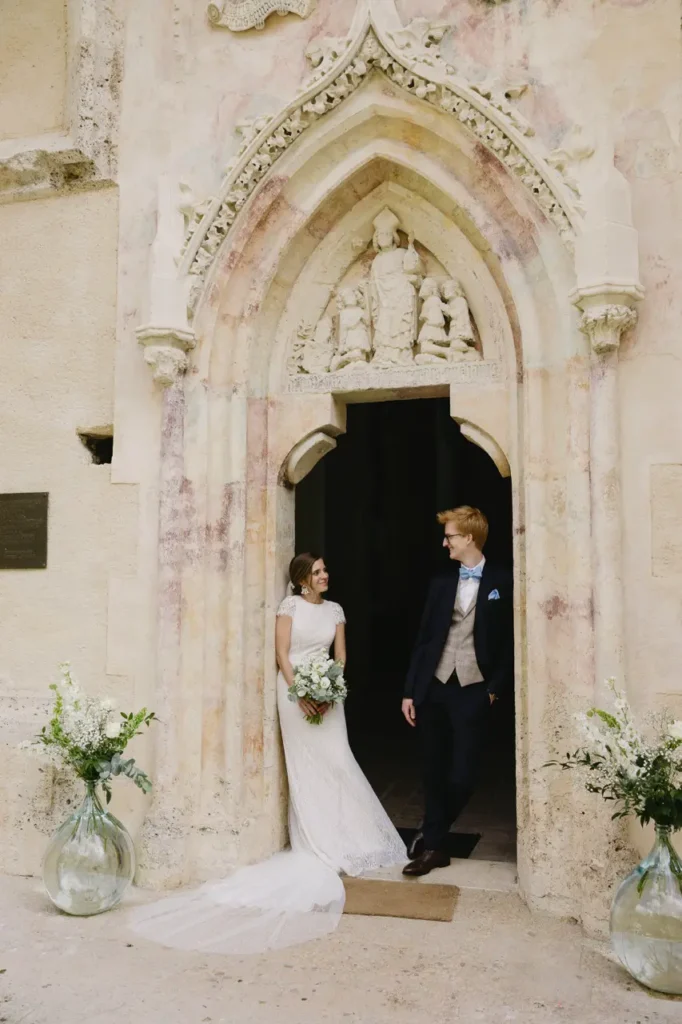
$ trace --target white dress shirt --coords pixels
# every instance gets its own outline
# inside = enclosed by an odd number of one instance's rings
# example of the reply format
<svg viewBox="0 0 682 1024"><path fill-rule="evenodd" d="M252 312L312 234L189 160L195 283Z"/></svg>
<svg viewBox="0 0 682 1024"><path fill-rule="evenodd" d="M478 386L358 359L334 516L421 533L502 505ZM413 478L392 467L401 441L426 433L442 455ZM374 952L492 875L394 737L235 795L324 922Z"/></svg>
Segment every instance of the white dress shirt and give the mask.
<svg viewBox="0 0 682 1024"><path fill-rule="evenodd" d="M466 613L476 599L481 580L474 578L468 578L470 579L460 580L458 585L456 601L461 611ZM485 561L485 557L482 557L479 563L475 566L470 568L483 568Z"/></svg>

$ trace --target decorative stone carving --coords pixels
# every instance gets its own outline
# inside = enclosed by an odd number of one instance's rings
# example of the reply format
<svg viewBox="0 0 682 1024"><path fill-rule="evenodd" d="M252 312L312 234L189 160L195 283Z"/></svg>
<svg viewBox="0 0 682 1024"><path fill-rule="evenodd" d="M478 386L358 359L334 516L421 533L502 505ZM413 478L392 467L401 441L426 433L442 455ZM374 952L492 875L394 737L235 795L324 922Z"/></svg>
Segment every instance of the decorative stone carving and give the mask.
<svg viewBox="0 0 682 1024"><path fill-rule="evenodd" d="M386 208L374 221L375 230L373 244L377 254L373 261L370 276L370 301L374 334L374 362L376 366L402 365L412 363L417 324L417 289L421 283L422 265L411 238L407 251L399 247L398 218Z"/></svg>
<svg viewBox="0 0 682 1024"><path fill-rule="evenodd" d="M187 369L189 364L187 353L196 346L196 340L193 332L176 330L169 328L156 328L149 325L137 329L136 333L139 343L144 346L144 361L152 368L154 380L162 386L167 387L177 382Z"/></svg>
<svg viewBox="0 0 682 1024"><path fill-rule="evenodd" d="M302 92L260 130L229 169L221 188L220 199L212 203L200 225L187 240L183 265L186 272L203 278L232 227L239 212L280 157L312 124L343 102L373 72L384 74L400 89L435 106L456 118L516 176L570 248L579 214L571 192L536 144L533 150L526 141L530 127L505 103L499 102L487 88L469 86L435 58L440 25L428 31L408 28L402 47L393 38L377 36L372 14L364 23L358 35L343 46L337 38L317 45L312 51L317 70ZM419 37L432 65L406 54L418 46Z"/></svg>
<svg viewBox="0 0 682 1024"><path fill-rule="evenodd" d="M334 350L334 323L331 317L323 316L314 328L309 325L301 325L294 340L292 360L294 370L308 374L323 373L329 371L331 361Z"/></svg>
<svg viewBox="0 0 682 1024"><path fill-rule="evenodd" d="M595 146L593 142L585 137L582 130L579 126L574 126L566 135L560 147L553 150L548 157L549 164L560 172L567 186L578 196L579 192L578 184L572 174L572 170L576 165L590 158L595 152Z"/></svg>
<svg viewBox="0 0 682 1024"><path fill-rule="evenodd" d="M401 30L390 32L389 36L406 61L422 63L434 67L440 67L448 73L454 73L455 69L444 61L440 53L440 44L449 26L447 22L430 22L427 18L417 17Z"/></svg>
<svg viewBox="0 0 682 1024"><path fill-rule="evenodd" d="M449 357L451 361L470 360L476 360L482 358L475 346L475 338L473 333L469 308L461 283L453 278L442 283L441 293L446 305L446 314L449 319L448 339L449 343Z"/></svg>
<svg viewBox="0 0 682 1024"><path fill-rule="evenodd" d="M401 244L400 221L390 209L384 208L374 220L372 246L375 253L367 274L367 263L360 246L358 266L366 275L359 284L340 287L335 294L336 312L329 308L315 327L300 325L292 344L288 370L294 375L351 372L360 368L376 373L386 369L438 363L479 360L469 309L461 284L453 279L439 280L431 274L425 277L425 265L410 233L406 248Z"/></svg>
<svg viewBox="0 0 682 1024"><path fill-rule="evenodd" d="M338 347L329 367L332 372L349 367L366 364L371 354L371 347L365 290L362 286L357 288L348 288L340 289L336 297L338 313Z"/></svg>
<svg viewBox="0 0 682 1024"><path fill-rule="evenodd" d="M222 3L210 3L207 11L209 22L216 27L224 27L236 32L252 29L263 29L267 18L274 13L284 16L288 13L294 13L305 19L312 12L315 0L222 0Z"/></svg>
<svg viewBox="0 0 682 1024"><path fill-rule="evenodd" d="M438 282L434 278L426 277L423 282L420 291L419 296L422 301L422 307L418 318L422 324L418 338L418 352L414 360L419 364L437 362L442 359L447 359L449 342L445 326L445 314L446 307L441 298Z"/></svg>
<svg viewBox="0 0 682 1024"><path fill-rule="evenodd" d="M259 115L254 117L244 118L236 124L236 131L241 138L237 156L241 156L246 151L253 140L262 132L272 119L272 115Z"/></svg>
<svg viewBox="0 0 682 1024"><path fill-rule="evenodd" d="M480 83L471 83L471 89L487 100L490 104L507 118L522 134L530 137L535 135L535 129L512 104L509 99L521 97L527 88L527 83L522 83L506 86L501 86L497 78L487 79Z"/></svg>
<svg viewBox="0 0 682 1024"><path fill-rule="evenodd" d="M595 152L595 145L593 141L586 137L581 127L575 125L565 136L560 147L553 150L547 161L563 173L571 164L583 161L590 158Z"/></svg>
<svg viewBox="0 0 682 1024"><path fill-rule="evenodd" d="M214 197L209 197L202 200L198 199L191 188L187 183L181 182L179 186L179 196L178 209L183 217L184 224L185 240L181 251L178 255L177 262L179 263L187 243L187 239L192 237L198 226L210 208Z"/></svg>
<svg viewBox="0 0 682 1024"><path fill-rule="evenodd" d="M637 322L637 311L630 306L622 304L605 304L588 307L581 317L580 330L589 337L594 352L599 355L613 351L619 348L621 336L624 332L632 328Z"/></svg>
<svg viewBox="0 0 682 1024"><path fill-rule="evenodd" d="M311 43L304 53L314 71L300 89L300 93L305 92L315 82L322 79L350 46L351 40L347 37L324 37Z"/></svg>

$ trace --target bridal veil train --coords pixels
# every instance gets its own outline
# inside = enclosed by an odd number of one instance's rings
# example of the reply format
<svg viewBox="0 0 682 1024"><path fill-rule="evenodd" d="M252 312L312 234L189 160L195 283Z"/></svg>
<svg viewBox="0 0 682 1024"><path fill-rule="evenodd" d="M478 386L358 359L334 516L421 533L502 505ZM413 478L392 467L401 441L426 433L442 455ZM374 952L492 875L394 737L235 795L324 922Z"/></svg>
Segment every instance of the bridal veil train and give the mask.
<svg viewBox="0 0 682 1024"><path fill-rule="evenodd" d="M289 787L289 827L291 848L253 866L242 868L225 880L207 883L193 892L181 893L132 911L132 929L141 936L173 948L231 954L257 953L309 941L335 930L343 912L345 894L341 874L354 875L404 862L406 848L350 751L343 706L334 704L319 726L308 724L298 705L289 701L287 682L280 671L277 683L278 705ZM340 605L327 601L312 602L299 595L285 598L277 614L292 619L289 658L292 666L311 654L329 649L344 618Z"/></svg>

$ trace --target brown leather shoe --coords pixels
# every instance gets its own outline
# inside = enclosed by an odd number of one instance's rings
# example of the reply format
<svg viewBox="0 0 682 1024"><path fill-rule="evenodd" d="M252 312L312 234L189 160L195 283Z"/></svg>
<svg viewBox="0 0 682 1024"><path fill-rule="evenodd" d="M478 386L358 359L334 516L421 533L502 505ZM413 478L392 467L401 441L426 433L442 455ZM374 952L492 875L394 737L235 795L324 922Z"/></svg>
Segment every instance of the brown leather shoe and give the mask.
<svg viewBox="0 0 682 1024"><path fill-rule="evenodd" d="M403 868L403 875L416 877L425 875L434 869L448 866L451 861L449 855L441 851L425 850L422 854Z"/></svg>

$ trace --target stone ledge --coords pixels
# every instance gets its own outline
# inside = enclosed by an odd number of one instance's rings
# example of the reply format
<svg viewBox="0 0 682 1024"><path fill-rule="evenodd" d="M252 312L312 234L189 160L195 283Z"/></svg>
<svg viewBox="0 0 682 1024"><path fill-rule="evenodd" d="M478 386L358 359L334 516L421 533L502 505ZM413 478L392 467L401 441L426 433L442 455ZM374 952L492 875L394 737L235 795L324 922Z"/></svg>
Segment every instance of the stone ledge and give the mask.
<svg viewBox="0 0 682 1024"><path fill-rule="evenodd" d="M113 184L112 180L98 174L95 163L65 135L55 134L26 139L8 140L0 144L0 204L87 189L91 189Z"/></svg>
<svg viewBox="0 0 682 1024"><path fill-rule="evenodd" d="M495 361L479 361L475 362L444 363L441 367L437 365L397 367L393 369L372 369L350 370L324 374L299 374L289 378L286 391L291 394L312 393L353 394L359 392L392 393L416 389L445 388L451 385L476 386L498 384L505 379L502 364Z"/></svg>

